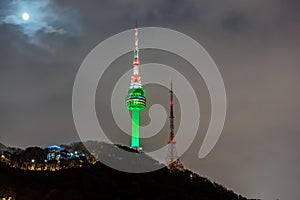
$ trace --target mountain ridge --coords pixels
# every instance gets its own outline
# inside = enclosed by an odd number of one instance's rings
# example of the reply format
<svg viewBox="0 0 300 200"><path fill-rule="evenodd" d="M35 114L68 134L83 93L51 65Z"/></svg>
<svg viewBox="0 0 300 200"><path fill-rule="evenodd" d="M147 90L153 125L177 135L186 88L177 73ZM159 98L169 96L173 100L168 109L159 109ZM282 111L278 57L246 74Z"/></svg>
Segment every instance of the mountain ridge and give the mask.
<svg viewBox="0 0 300 200"><path fill-rule="evenodd" d="M0 150L2 148L3 149L7 148L6 147L4 144L0 143Z"/></svg>
<svg viewBox="0 0 300 200"><path fill-rule="evenodd" d="M247 198L237 194L221 185L211 181L189 170L182 171L178 170L171 170L165 167L155 171L144 173L129 173L118 171L109 167L99 161L94 164L88 163L79 168L66 169L53 172L49 171L35 171L23 170L10 167L0 162L0 198L9 191L11 196L19 200L36 199L104 199L189 199L238 200L246 200ZM115 145L102 143L100 156L103 159L113 159L113 162L119 162L119 155L112 156L108 156L117 146ZM149 157L145 157L149 163L157 164L157 161ZM82 149L83 143L75 143L72 147L77 146ZM133 153L139 158L144 155L139 153ZM93 145L100 146L98 142L89 142ZM135 164L130 163L133 168Z"/></svg>

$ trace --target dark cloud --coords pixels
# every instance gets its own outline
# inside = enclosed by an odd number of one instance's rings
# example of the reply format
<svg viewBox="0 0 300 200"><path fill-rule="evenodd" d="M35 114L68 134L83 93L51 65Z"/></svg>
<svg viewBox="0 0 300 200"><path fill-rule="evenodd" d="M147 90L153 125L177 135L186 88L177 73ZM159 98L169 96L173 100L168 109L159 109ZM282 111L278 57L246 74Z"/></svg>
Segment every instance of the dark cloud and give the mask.
<svg viewBox="0 0 300 200"><path fill-rule="evenodd" d="M243 15L243 13L234 11L229 13L227 15L222 22L222 26L231 33L234 34L238 34L242 31L246 29L250 28L246 16Z"/></svg>
<svg viewBox="0 0 300 200"><path fill-rule="evenodd" d="M11 1L5 1L1 2L0 13L0 24L7 24L16 25L22 27L23 31L29 38L32 43L39 44L35 37L36 32L40 32L42 31L46 34L50 34L54 33L62 35L67 34L71 35L72 34L79 36L81 32L77 25L76 16L77 16L75 11L70 9L56 6L49 0L41 1L34 0L30 1L24 0L20 1L16 0ZM28 13L29 19L25 21L21 18L23 13Z"/></svg>
<svg viewBox="0 0 300 200"><path fill-rule="evenodd" d="M299 91L299 42L300 26L299 1L293 0L238 1L234 0L226 1L191 1L169 0L165 1L107 0L86 2L78 0L69 3L59 0L47 2L39 11L42 15L41 21L43 26L35 29L34 34L29 34L25 23L9 23L2 20L9 16L16 16L17 3L8 0L0 2L0 60L0 87L1 91L0 106L0 142L13 146L39 145L44 146L55 143L64 143L78 140L72 117L71 104L73 81L81 62L93 47L108 37L124 30L132 28L137 17L141 26L157 26L175 29L193 37L207 49L217 64L223 76L228 96L228 115L222 136L211 154L203 160L189 160L192 156L196 158L210 115L208 96L204 83L199 80L196 84L201 85L196 90L202 101L203 119L199 133L193 145L182 159L186 165L202 174L222 183L238 192L253 198L274 199L298 199L299 177L300 178L298 152L299 131L298 121L300 114L298 103L300 98ZM178 66L187 64L171 56L158 52L141 51L143 62L153 61ZM185 75L195 79L193 71L185 71ZM131 56L127 56L129 69Z"/></svg>

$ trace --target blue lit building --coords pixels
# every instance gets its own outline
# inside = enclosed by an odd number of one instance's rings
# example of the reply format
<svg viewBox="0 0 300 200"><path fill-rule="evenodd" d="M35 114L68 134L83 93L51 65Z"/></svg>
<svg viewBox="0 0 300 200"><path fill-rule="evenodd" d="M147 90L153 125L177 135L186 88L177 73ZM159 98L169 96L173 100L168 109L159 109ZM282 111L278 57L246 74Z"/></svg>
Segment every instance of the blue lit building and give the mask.
<svg viewBox="0 0 300 200"><path fill-rule="evenodd" d="M57 145L51 145L53 146L48 146L47 149L47 160L50 161L59 161L61 158L61 152L64 151L64 148L61 147Z"/></svg>
<svg viewBox="0 0 300 200"><path fill-rule="evenodd" d="M81 153L80 153L77 151L69 151L64 148L61 147L57 145L51 145L53 146L48 146L46 150L47 152L47 161L61 162L59 161L63 160L67 160L77 158L81 156L85 156L85 154Z"/></svg>

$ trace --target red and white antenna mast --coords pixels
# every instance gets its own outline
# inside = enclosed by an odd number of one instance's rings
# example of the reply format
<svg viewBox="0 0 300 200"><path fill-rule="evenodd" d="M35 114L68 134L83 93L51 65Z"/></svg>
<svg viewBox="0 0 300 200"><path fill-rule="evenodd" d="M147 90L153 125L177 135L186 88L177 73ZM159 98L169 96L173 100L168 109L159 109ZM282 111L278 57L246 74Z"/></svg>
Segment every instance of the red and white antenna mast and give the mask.
<svg viewBox="0 0 300 200"><path fill-rule="evenodd" d="M174 118L173 105L174 107L173 92L172 82L171 80L170 97L170 117L169 115L170 121L170 131L168 143L168 150L166 158L165 163L168 167L168 168L172 170L176 169L184 171L184 168L180 161L180 160L177 154L176 148L176 144L174 130Z"/></svg>
<svg viewBox="0 0 300 200"><path fill-rule="evenodd" d="M141 78L139 74L139 68L140 64L139 57L139 49L138 44L139 40L138 35L138 24L136 19L136 24L134 30L135 28L135 45L134 50L133 67L133 73L131 77L130 89L131 88L141 88L142 86L141 82Z"/></svg>

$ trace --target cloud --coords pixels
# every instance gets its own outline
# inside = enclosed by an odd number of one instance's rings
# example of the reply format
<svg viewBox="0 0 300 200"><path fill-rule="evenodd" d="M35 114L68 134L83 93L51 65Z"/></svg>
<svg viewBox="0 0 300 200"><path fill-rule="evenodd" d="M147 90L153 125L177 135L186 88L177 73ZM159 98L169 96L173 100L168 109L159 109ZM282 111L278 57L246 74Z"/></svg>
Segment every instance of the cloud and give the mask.
<svg viewBox="0 0 300 200"><path fill-rule="evenodd" d="M61 28L59 29L55 29L55 28L51 26L47 26L44 28L46 34L47 33L51 33L49 34L54 33L61 34L65 34L68 32L66 31L65 30Z"/></svg>
<svg viewBox="0 0 300 200"><path fill-rule="evenodd" d="M57 6L54 10L54 6L51 1L36 1L38 0L28 1L25 0L21 1L15 1L8 1L2 2L2 6L0 9L1 12L0 17L0 24L10 24L20 26L22 29L23 33L27 35L32 43L37 45L41 45L36 39L36 33L42 31L46 34L57 34L64 35L62 34L76 35L80 35L80 28L75 21L76 20L75 13L71 10L59 9ZM23 11L29 13L30 17L29 21L24 21L22 18Z"/></svg>

